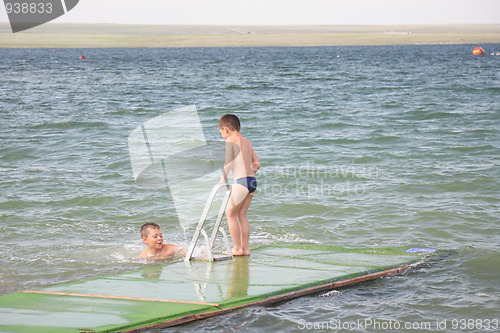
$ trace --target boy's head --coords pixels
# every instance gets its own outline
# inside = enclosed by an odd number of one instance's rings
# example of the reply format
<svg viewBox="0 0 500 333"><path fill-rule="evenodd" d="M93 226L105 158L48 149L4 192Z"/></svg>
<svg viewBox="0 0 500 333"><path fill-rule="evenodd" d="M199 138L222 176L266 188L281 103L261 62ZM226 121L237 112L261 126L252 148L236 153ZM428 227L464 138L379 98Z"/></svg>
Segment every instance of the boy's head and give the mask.
<svg viewBox="0 0 500 333"><path fill-rule="evenodd" d="M240 131L240 122L238 117L232 114L227 114L223 116L222 116L219 122L218 126L220 130L224 127L225 127L231 131Z"/></svg>
<svg viewBox="0 0 500 333"><path fill-rule="evenodd" d="M149 234L150 230L161 230L161 228L158 224L154 223L145 223L141 228L140 230L141 238L146 239Z"/></svg>

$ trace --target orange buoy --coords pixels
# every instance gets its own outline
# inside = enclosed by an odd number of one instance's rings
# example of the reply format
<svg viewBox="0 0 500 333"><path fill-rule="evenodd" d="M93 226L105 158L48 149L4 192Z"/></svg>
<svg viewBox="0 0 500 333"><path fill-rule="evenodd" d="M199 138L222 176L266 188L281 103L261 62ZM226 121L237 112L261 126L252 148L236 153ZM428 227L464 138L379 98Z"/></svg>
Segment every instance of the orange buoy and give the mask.
<svg viewBox="0 0 500 333"><path fill-rule="evenodd" d="M86 58L82 55L81 57L80 55L80 60L82 60Z"/></svg>
<svg viewBox="0 0 500 333"><path fill-rule="evenodd" d="M473 54L474 55L485 55L485 51L479 46L478 45L475 49L474 47Z"/></svg>

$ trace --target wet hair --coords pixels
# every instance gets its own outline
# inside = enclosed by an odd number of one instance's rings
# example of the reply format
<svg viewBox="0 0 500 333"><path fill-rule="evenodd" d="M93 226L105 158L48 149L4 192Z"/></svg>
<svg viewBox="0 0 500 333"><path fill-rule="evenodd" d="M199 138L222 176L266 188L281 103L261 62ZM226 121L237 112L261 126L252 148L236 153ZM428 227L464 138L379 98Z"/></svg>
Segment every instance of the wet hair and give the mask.
<svg viewBox="0 0 500 333"><path fill-rule="evenodd" d="M147 238L150 229L159 230L161 230L161 228L158 224L154 223L145 223L141 228L140 230L141 238Z"/></svg>
<svg viewBox="0 0 500 333"><path fill-rule="evenodd" d="M240 122L238 117L232 114L227 114L223 116L222 116L219 122L218 126L220 129L224 126L228 128L229 130L234 131L240 131Z"/></svg>

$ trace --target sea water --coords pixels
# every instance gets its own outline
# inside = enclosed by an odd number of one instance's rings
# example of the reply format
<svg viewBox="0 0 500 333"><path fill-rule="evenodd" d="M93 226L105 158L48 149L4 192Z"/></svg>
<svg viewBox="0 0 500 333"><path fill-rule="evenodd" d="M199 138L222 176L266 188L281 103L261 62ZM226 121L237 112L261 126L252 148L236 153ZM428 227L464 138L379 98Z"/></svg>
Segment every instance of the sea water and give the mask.
<svg viewBox="0 0 500 333"><path fill-rule="evenodd" d="M453 250L403 275L390 277L328 294L305 297L273 306L248 308L218 318L190 324L174 330L202 330L299 331L306 330L383 331L409 328L414 331L479 331L500 326L500 252L500 56L472 57L473 45L436 45L428 46L129 49L0 49L0 294L107 275L155 265L134 259L143 248L138 228L147 221L161 224L167 242L188 246L193 229L181 228L169 189L146 189L135 186L126 139L137 126L168 111L194 104L207 140L220 140L217 122L224 113L236 113L242 121L242 133L251 140L263 166L257 175L259 187L249 212L252 247L281 241L344 245L420 247ZM500 45L483 45L487 53L500 51Z"/></svg>

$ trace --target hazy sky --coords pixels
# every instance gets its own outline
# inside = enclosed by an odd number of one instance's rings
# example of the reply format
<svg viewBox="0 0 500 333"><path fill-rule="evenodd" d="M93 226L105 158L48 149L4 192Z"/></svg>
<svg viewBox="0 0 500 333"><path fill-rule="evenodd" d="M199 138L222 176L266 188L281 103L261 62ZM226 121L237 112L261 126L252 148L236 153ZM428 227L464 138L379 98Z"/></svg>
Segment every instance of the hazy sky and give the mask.
<svg viewBox="0 0 500 333"><path fill-rule="evenodd" d="M229 25L331 24L375 25L394 24L500 24L500 0L300 0L169 0L80 0L77 6L65 15L52 22L101 23L146 24L206 24ZM5 8L0 8L0 21L8 22Z"/></svg>

